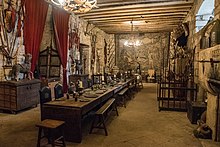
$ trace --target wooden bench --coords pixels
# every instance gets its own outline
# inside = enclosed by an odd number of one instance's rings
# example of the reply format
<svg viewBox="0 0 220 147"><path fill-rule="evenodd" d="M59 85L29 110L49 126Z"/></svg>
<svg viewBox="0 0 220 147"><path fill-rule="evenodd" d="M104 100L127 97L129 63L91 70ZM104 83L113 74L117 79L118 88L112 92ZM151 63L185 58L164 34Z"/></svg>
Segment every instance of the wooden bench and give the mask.
<svg viewBox="0 0 220 147"><path fill-rule="evenodd" d="M134 98L135 92L135 85L131 84L133 85L129 85L129 90L128 88L129 93L131 96L131 98Z"/></svg>
<svg viewBox="0 0 220 147"><path fill-rule="evenodd" d="M48 119L46 119L42 121L35 125L39 128L38 136L37 147L38 147L42 146L40 144L42 138L47 138L48 140L49 145L51 142L52 146L53 147L55 147L55 143L61 145L58 141L62 141L62 146L66 147L65 146L67 145L65 145L65 141L63 133L63 128L62 128L65 122L64 121ZM42 137L42 132L44 129L44 133L47 132L47 135L44 134ZM59 136L55 136L56 132L59 132ZM55 138L56 137L58 138Z"/></svg>
<svg viewBox="0 0 220 147"><path fill-rule="evenodd" d="M90 133L91 134L94 128L104 129L106 137L107 135L108 137L108 134L105 122L108 115L112 110L116 111L117 117L118 115L117 107L115 103L115 98L112 98L110 99L100 108L96 111L94 120L93 121L91 126ZM97 124L96 121L96 120L98 120Z"/></svg>
<svg viewBox="0 0 220 147"><path fill-rule="evenodd" d="M122 104L126 109L126 100L125 102L126 98L126 93L128 90L128 88L127 87L123 89L117 94L119 98L122 102Z"/></svg>

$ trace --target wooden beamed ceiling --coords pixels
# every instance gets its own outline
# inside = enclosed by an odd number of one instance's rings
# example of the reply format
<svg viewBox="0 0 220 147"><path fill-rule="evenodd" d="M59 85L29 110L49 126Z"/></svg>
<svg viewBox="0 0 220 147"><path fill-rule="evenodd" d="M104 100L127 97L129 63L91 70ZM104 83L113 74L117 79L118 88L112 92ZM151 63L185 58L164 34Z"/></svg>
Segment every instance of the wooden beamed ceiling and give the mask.
<svg viewBox="0 0 220 147"><path fill-rule="evenodd" d="M85 19L91 24L93 24L107 33L130 33L139 32L137 33L150 32L157 32L172 31L176 27L181 24L193 6L194 0L97 0L97 4L98 8L94 8L89 12L82 14L78 14L79 17ZM132 29L131 24L133 24L133 29Z"/></svg>

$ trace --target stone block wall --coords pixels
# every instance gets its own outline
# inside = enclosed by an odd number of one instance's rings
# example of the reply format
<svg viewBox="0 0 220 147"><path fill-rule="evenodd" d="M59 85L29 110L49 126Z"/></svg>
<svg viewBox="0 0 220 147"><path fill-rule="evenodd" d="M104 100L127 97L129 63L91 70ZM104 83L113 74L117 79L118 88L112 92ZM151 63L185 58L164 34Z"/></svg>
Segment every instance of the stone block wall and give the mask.
<svg viewBox="0 0 220 147"><path fill-rule="evenodd" d="M71 13L70 18L69 26L70 28L70 32L74 30L77 30L80 39L80 43L88 46L89 47L85 49L87 54L87 51L89 55L87 55L88 57L86 66L86 71L88 71L88 74L92 75L91 64L91 60L92 52L91 43L92 35L96 35L97 36L96 40L95 51L95 62L93 66L94 68L94 74L99 73L103 73L104 63L104 48L105 44L104 43L104 39L109 40L109 39L113 39L112 43L113 49L115 43L113 34L108 34L96 27L91 24L90 24L85 20L81 19L77 16ZM48 10L48 13L45 26L43 37L40 48L40 52L46 49L47 47L52 45L52 48L56 49L54 37L54 34L52 20L52 7L50 6ZM79 55L79 51L78 49L73 49L73 50L78 52L78 53L74 54L74 55L78 56ZM79 59L79 57L74 57L75 59ZM72 66L70 65L66 66L70 68ZM67 69L68 72L72 69ZM72 59L68 58L68 61ZM72 63L70 62L67 63L70 64ZM61 71L61 75L62 77L62 73Z"/></svg>
<svg viewBox="0 0 220 147"><path fill-rule="evenodd" d="M89 53L89 59L87 59L89 64L85 65L87 66L87 70L89 74L92 74L91 69L91 53L92 55L91 48L91 35L94 34L98 37L96 39L95 56L94 73L98 73L96 72L102 73L105 65L104 64L104 45L105 47L104 39L109 40L109 39L113 39L112 43L113 49L115 43L114 39L114 35L105 33L105 32L96 27L92 25L89 26L88 30L86 30L86 29L88 22L82 19L79 19L76 15L72 14L71 13L70 20L70 26L72 26L71 30L70 28L70 33L72 28L76 28L78 30L78 34L80 38L80 43L90 46L87 49ZM52 20L52 8L53 7L49 6L48 12L45 25L43 37L40 47L40 51L46 50L48 46L49 48L51 45L53 49L56 49L54 37L54 34ZM24 46L20 45L19 46L19 50L18 55L15 62L17 63L23 62L22 57L23 59L24 50ZM4 80L4 74L2 66L3 66L3 57L1 53L0 54L0 80ZM98 58L98 53L99 55L99 61L97 60ZM71 60L69 57L68 61ZM62 77L62 73L61 71L61 75ZM88 31L90 32L85 32Z"/></svg>
<svg viewBox="0 0 220 147"><path fill-rule="evenodd" d="M208 98L207 107L207 122L208 126L210 126L213 131L213 140L217 139L215 138L220 138L219 131L220 133L220 123L219 118L217 121L217 115L219 115L219 113L217 113L218 98L215 92L214 94L207 83L207 80L212 77L216 73L214 72L220 73L220 67L218 63L214 65L215 72L212 69L211 66L210 62L204 63L199 62L197 61L204 60L210 60L211 57L215 60L219 60L220 59L218 54L214 53L215 51L219 50L220 45L205 49L201 49L200 46L200 41L204 32L200 31L196 33L195 30L196 26L195 25L195 16L197 13L203 1L204 0L196 0L194 6L185 21L189 21L190 34L189 32L188 43L188 47L196 47L195 57L194 68L195 83L197 83L199 88L198 97L198 101L202 101L207 94L207 100ZM214 20L215 19L220 19L220 0L215 0ZM218 130L216 130L217 125L218 126ZM217 140L220 141L220 139Z"/></svg>

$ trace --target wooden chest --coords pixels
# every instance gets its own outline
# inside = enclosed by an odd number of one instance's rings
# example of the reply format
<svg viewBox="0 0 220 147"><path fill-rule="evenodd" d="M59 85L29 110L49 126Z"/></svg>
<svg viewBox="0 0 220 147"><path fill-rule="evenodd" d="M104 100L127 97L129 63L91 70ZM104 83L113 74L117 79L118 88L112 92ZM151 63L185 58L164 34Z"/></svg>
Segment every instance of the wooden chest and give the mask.
<svg viewBox="0 0 220 147"><path fill-rule="evenodd" d="M39 103L39 92L41 84L41 81L36 79L32 79L34 80L29 80L11 81L0 81L0 109L5 110L9 110L13 113L15 113L20 110L30 107Z"/></svg>

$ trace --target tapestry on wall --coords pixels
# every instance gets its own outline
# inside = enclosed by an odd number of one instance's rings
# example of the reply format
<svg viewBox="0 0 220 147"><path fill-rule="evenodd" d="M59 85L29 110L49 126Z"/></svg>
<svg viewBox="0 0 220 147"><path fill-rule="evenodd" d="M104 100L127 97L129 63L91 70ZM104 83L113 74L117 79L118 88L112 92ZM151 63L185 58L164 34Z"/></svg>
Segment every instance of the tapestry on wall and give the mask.
<svg viewBox="0 0 220 147"><path fill-rule="evenodd" d="M140 41L138 46L131 45L127 45L125 42L129 40L131 38L130 34L120 34L116 35L116 64L119 68L121 70L125 71L130 70L134 70L132 71L137 72L137 70L146 71L150 69L159 70L162 65L162 64L166 64L164 58L167 58L167 53L169 42L169 33L147 33L143 34L132 34L135 39Z"/></svg>

